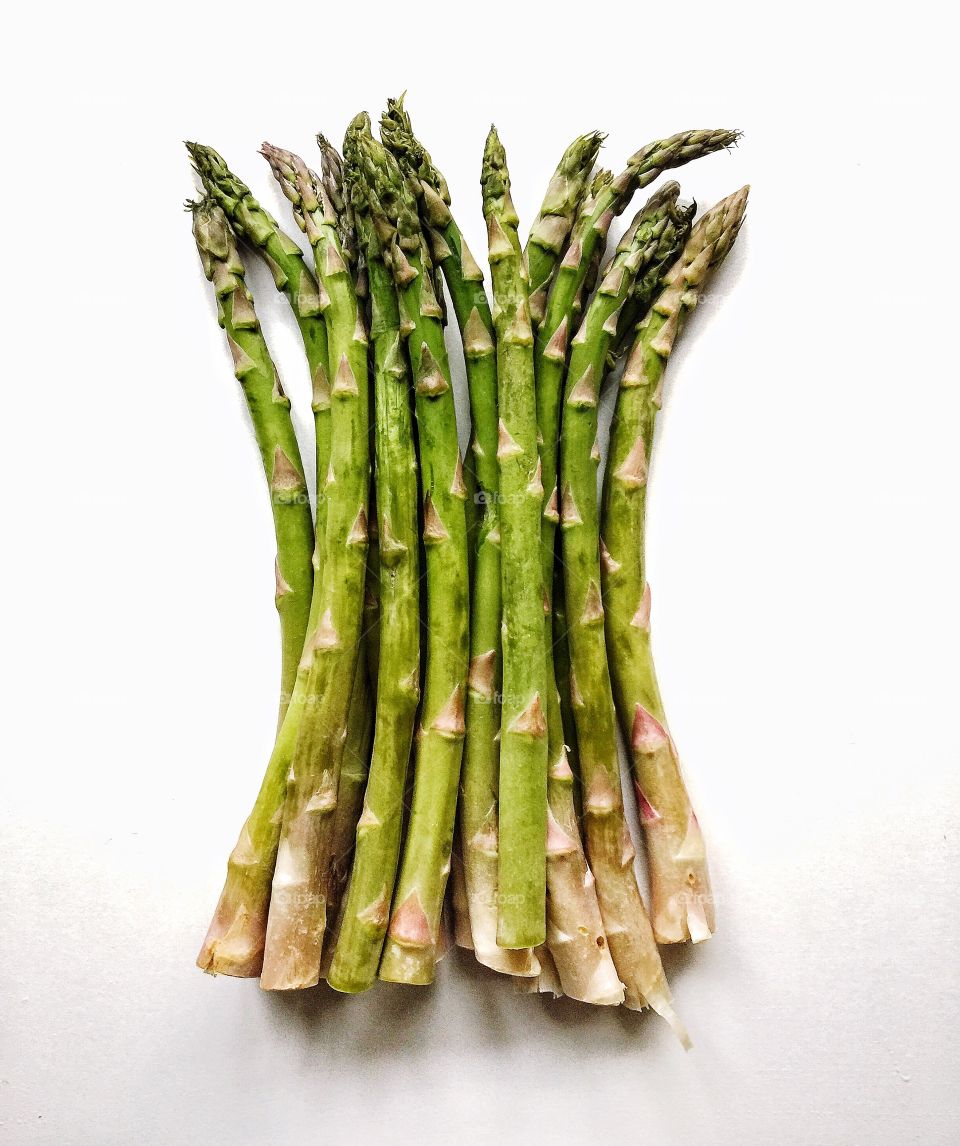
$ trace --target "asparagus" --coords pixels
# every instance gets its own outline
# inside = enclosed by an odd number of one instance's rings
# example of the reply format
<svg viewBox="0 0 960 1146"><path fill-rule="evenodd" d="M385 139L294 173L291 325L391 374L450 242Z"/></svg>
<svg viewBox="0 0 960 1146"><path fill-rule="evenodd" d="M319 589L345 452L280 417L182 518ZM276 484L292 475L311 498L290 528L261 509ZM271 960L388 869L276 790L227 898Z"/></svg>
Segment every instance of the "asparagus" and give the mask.
<svg viewBox="0 0 960 1146"><path fill-rule="evenodd" d="M333 817L327 916L327 932L329 936L350 875L357 827L361 812L371 761L371 746L374 729L372 718L372 695L365 657L360 657L354 679L337 791L337 802Z"/></svg>
<svg viewBox="0 0 960 1146"><path fill-rule="evenodd" d="M282 653L282 689L281 722L294 686L299 659L307 631L313 582L313 523L298 443L290 414L290 406L257 319L252 296L245 284L244 269L232 230L222 210L209 197L189 204L193 217L193 230L206 278L213 283L220 326L224 329L234 364L234 370L246 400L269 486L277 545L276 572L276 604L280 616Z"/></svg>
<svg viewBox="0 0 960 1146"><path fill-rule="evenodd" d="M603 587L607 641L618 713L629 748L650 875L653 930L659 943L709 939L715 928L714 908L702 836L682 779L677 751L667 728L650 649L650 594L645 580L644 535L647 471L665 367L687 316L693 310L709 278L734 243L745 212L748 191L745 187L717 205L696 224L682 253L663 279L663 290L640 324L618 392L604 492L603 531L604 544Z"/></svg>
<svg viewBox="0 0 960 1146"><path fill-rule="evenodd" d="M538 215L531 229L524 252L529 279L529 305L532 323L537 324L545 317L547 298L554 273L564 251L573 221L587 190L595 161L605 136L597 131L576 138L565 151L551 179Z"/></svg>
<svg viewBox="0 0 960 1146"><path fill-rule="evenodd" d="M333 206L338 234L344 257L352 270L357 294L368 328L370 321L366 260L360 248L354 211L345 182L344 160L332 143L322 134L318 134L316 140L321 156L321 176L324 188ZM368 677L368 686L372 691L371 700L375 703L377 682L379 674L379 598L380 570L375 484L371 473L368 520L368 547L363 619L364 653ZM370 438L369 452L372 472L374 453L374 426L372 416L369 422ZM368 371L370 410L374 402L374 380L372 371ZM369 725L366 735L373 735L372 714L365 710Z"/></svg>
<svg viewBox="0 0 960 1146"><path fill-rule="evenodd" d="M444 340L442 315L417 214L417 206L393 156L372 137L365 115L352 126L370 198L371 210L399 296L402 334L406 337L413 377L420 450L428 604L425 683L416 756L413 804L379 977L393 981L422 984L433 981L445 886L449 868L464 732L464 697L468 666L468 575L465 495L450 374Z"/></svg>
<svg viewBox="0 0 960 1146"><path fill-rule="evenodd" d="M223 158L213 148L189 141L186 146L193 165L208 195L224 210L236 233L260 255L271 271L276 285L287 297L301 333L310 372L317 437L317 475L326 473L329 453L329 431L330 387L328 375L328 346L317 281L307 267L299 245L281 229L276 221L256 200L247 186L229 170Z"/></svg>
<svg viewBox="0 0 960 1146"><path fill-rule="evenodd" d="M301 664L254 807L228 860L226 881L196 963L205 971L246 977L260 975L272 878L276 859L282 803L306 693L307 675ZM312 383L312 402L316 435L316 470L319 482L327 472L330 452L330 395L326 326L321 314L319 289L297 245L255 199L246 185L230 172L222 158L213 149L196 143L187 143L188 153L208 195L221 207L236 233L267 262L277 285L286 295L301 332ZM308 627L308 642L319 620L321 575L325 545L326 499L318 497L316 511L313 596Z"/></svg>
<svg viewBox="0 0 960 1146"><path fill-rule="evenodd" d="M505 948L531 948L545 941L547 734L544 706L547 687L542 593L539 581L539 524L543 494L538 457L532 333L528 308L527 287L504 149L495 128L491 128L484 151L482 186L496 314L499 431L497 456L500 470L503 624L503 692L501 722L498 889L500 902L497 942Z"/></svg>
<svg viewBox="0 0 960 1146"><path fill-rule="evenodd" d="M465 480L475 497L468 500L468 508L479 501L486 509L497 500L498 476L496 457L497 436L495 335L493 318L483 285L483 272L471 253L450 209L451 199L446 180L433 163L432 158L415 135L402 98L388 100L388 107L380 121L384 145L395 157L417 199L434 266L441 268L451 296L464 350L472 420L472 444L464 465ZM474 514L471 526L471 559L474 560L481 538L482 515Z"/></svg>
<svg viewBox="0 0 960 1146"><path fill-rule="evenodd" d="M483 511L478 527L471 588L470 663L465 709L466 735L462 762L459 826L472 944L478 962L502 973L525 976L538 974L539 965L529 950L508 950L497 945L498 895L498 814L501 645L500 631L501 587L496 338L492 314L483 286L483 273L469 250L450 209L450 194L445 180L415 135L402 99L390 101L380 124L384 141L408 177L409 186L418 197L434 260L441 266L451 296L463 343L472 418L472 438L464 468L468 485L472 472Z"/></svg>
<svg viewBox="0 0 960 1146"><path fill-rule="evenodd" d="M417 470L409 392L409 371L401 343L399 310L395 288L370 216L361 174L357 123L349 130L346 145L351 195L369 274L373 357L377 507L379 529L383 539L381 597L381 651L374 750L362 815L357 830L353 865L328 983L339 991L360 992L374 983L383 945L399 859L404 792L419 693L419 547L417 509Z"/></svg>
<svg viewBox="0 0 960 1146"><path fill-rule="evenodd" d="M550 774L550 829L548 852L550 895L550 952L566 994L589 1002L611 1004L623 1002L624 992L608 948L594 878L582 851L574 790L574 777L564 743L562 707L552 717L559 727L552 738L558 746ZM604 325L628 295L637 272L653 260L657 238L666 229L675 236L672 216L679 190L677 184L670 184L640 213L620 245L592 309L590 332L597 328L601 338L606 338ZM568 698L570 690L565 604L558 600L553 621L556 663L560 665L563 693ZM556 582L561 583L560 566L555 571ZM622 970L620 974L630 988L629 978ZM572 744L575 738L572 733L565 738Z"/></svg>
<svg viewBox="0 0 960 1146"><path fill-rule="evenodd" d="M571 663L571 687L584 786L583 806L589 859L596 878L601 911L616 969L625 989L625 1004L634 1010L650 1005L667 1019L684 1042L687 1037L673 1011L666 980L633 867L635 853L624 813L619 771L615 712L604 640L596 482L600 454L597 442L597 405L600 380L610 344L616 332L616 316L627 297L633 280L663 258L664 235L686 222L675 206L679 189L674 183L655 195L638 214L607 269L573 343L566 383L560 445L564 483L561 501L562 548Z"/></svg>
<svg viewBox="0 0 960 1146"><path fill-rule="evenodd" d="M261 983L265 989L287 989L315 984L319 979L328 901L332 891L332 850L338 787L351 692L341 686L357 672L368 540L367 511L369 473L367 337L352 275L344 258L335 207L321 182L296 155L265 144L262 151L294 206L314 251L328 333L331 386L331 454L322 497L326 504L326 550L322 579L320 621L303 654L308 671L307 693L285 796L282 827L274 878Z"/></svg>
<svg viewBox="0 0 960 1146"><path fill-rule="evenodd" d="M623 172L615 178L604 172L595 178L572 231L570 244L556 272L544 319L538 328L536 346L537 393L543 479L550 506L557 491L557 445L560 422L560 408L569 334L574 318L574 308L597 251L601 248L612 220L623 211L635 191L649 184L665 171L735 143L739 133L727 130L686 131L649 144L630 157ZM545 585L552 586L555 524L552 513L544 518L542 555Z"/></svg>

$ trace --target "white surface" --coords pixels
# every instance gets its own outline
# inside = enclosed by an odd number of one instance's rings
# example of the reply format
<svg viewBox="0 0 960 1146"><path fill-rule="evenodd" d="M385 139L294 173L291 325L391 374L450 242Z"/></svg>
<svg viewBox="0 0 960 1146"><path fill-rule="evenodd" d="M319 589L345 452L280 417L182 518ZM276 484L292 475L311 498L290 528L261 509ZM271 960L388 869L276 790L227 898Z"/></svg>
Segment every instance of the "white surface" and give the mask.
<svg viewBox="0 0 960 1146"><path fill-rule="evenodd" d="M312 5L271 27L268 6L232 5L227 26L212 5L32 7L7 18L4 321L3 723L0 1140L13 1144L374 1142L748 1144L956 1143L958 1032L957 439L955 125L947 121L950 37L931 6L674 7L645 26L635 5L540 14L393 5L378 43L370 4L349 11L350 24ZM204 978L192 964L270 745L278 664L269 514L253 443L180 203L193 189L181 139L215 144L280 217L286 217L256 148L263 138L310 153L315 129L338 137L351 114L407 87L415 123L448 177L473 250L484 251L477 179L484 132L494 118L509 150L518 207L528 223L558 154L574 132L602 126L611 167L646 139L695 125L745 128L743 146L678 174L703 207L749 180L754 190L745 233L672 363L652 488L650 555L656 647L665 698L712 855L722 929L706 947L669 960L678 1005L697 1047L686 1057L657 1019L529 1000L449 959L431 992L383 988L364 998L267 998L254 983ZM306 376L284 303L257 267L250 277L293 399L305 410ZM665 26L686 35L682 54L655 43Z"/></svg>

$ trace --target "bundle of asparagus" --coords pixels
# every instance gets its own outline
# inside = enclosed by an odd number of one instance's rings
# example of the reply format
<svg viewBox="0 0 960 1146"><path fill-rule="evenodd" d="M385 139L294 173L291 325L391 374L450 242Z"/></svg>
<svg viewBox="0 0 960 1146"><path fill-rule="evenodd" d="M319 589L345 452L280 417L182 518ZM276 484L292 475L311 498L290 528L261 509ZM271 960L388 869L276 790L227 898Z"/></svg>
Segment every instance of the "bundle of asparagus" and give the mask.
<svg viewBox="0 0 960 1146"><path fill-rule="evenodd" d="M561 156L525 245L521 244L504 146L491 128L480 169L493 298L456 222L447 183L416 136L402 99L389 101L378 140L365 113L349 124L342 157L322 135L319 175L294 153L264 143L262 152L312 250L313 274L301 249L210 147L187 144L204 196L191 204L194 235L252 419L273 505L282 654L280 725L260 793L229 860L227 879L197 963L207 972L258 978L267 990L309 987L324 979L339 992L362 993L380 979L409 984L432 983L451 917L456 940L486 966L523 986L594 1004L656 1009L688 1043L672 1004L657 945L707 939L716 926L704 845L667 726L652 660L644 548L647 477L666 360L706 285L734 243L746 209L746 187L695 220L676 183L665 183L638 212L608 261L604 256L608 230L636 193L665 171L735 143L732 130L689 131L643 146L618 176L594 169L603 135L580 135ZM317 486L312 514L290 407L259 324L242 262L247 253L264 259L300 327L313 385ZM467 458L462 459L446 337L445 283L466 361L471 423ZM651 917L641 894L619 770L617 722L628 747L650 883ZM620 373L601 501L597 496L598 408L605 380Z"/></svg>

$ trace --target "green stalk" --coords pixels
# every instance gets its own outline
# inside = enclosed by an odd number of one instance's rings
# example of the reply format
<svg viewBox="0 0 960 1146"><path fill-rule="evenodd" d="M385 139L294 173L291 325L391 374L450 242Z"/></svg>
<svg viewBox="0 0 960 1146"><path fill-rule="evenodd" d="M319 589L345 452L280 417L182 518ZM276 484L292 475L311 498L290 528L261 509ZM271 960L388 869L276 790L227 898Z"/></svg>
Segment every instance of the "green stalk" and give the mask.
<svg viewBox="0 0 960 1146"><path fill-rule="evenodd" d="M490 129L484 153L482 187L496 314L499 431L497 456L500 469L502 584L503 691L501 719L498 888L500 904L497 943L514 950L536 946L546 939L547 728L544 709L547 685L542 592L539 580L539 524L543 498L538 455L532 331L529 318L527 289L504 149L494 127Z"/></svg>
<svg viewBox="0 0 960 1146"><path fill-rule="evenodd" d="M524 976L537 974L539 965L528 950L512 951L497 945L498 893L498 813L501 664L501 572L499 492L496 339L493 318L483 284L483 272L472 255L451 212L448 185L414 132L402 99L390 101L380 124L385 145L396 157L419 203L433 258L442 269L454 307L464 349L472 422L471 446L464 467L468 490L472 473L481 510L471 582L470 665L465 711L466 733L461 774L459 836L463 862L463 875L473 949L479 962L501 973Z"/></svg>
<svg viewBox="0 0 960 1146"><path fill-rule="evenodd" d="M257 252L270 269L277 287L287 298L301 333L311 377L317 437L318 475L326 472L329 449L329 432L330 386L328 376L328 350L326 328L322 315L317 281L306 265L299 245L281 229L276 221L256 200L247 186L230 171L222 157L213 148L189 141L186 146L194 167L207 193L224 210L235 232Z"/></svg>
<svg viewBox="0 0 960 1146"><path fill-rule="evenodd" d="M630 157L623 172L615 178L604 172L594 178L590 194L583 204L566 252L556 272L548 300L545 318L538 328L536 344L537 389L543 481L548 494L548 507L556 505L558 440L560 416L569 334L574 321L575 306L613 219L624 210L636 190L649 184L665 171L735 143L739 133L727 130L687 131L649 144ZM555 523L553 514L545 514L542 552L544 584L551 588L554 553Z"/></svg>
<svg viewBox="0 0 960 1146"><path fill-rule="evenodd" d="M380 121L384 145L396 158L412 192L417 198L433 264L440 267L451 297L463 344L472 419L471 446L464 464L466 485L473 495L467 506L484 506L484 513L474 512L468 516L471 561L478 561L477 551L482 539L482 528L491 504L496 502L498 471L496 459L497 429L497 394L494 322L483 284L483 271L474 258L450 209L451 199L447 183L414 132L402 98L388 100L388 107ZM495 521L486 521L488 530L495 528Z"/></svg>
<svg viewBox="0 0 960 1146"><path fill-rule="evenodd" d="M303 654L308 670L307 693L285 797L280 843L274 877L261 986L268 990L312 986L319 980L328 902L332 893L332 854L338 792L351 693L342 683L354 679L359 661L368 539L367 510L369 471L367 336L353 278L340 240L336 208L320 181L297 156L265 144L263 151L313 246L329 343L331 387L331 458L322 494L327 506L325 563L322 574L320 621Z"/></svg>
<svg viewBox="0 0 960 1146"><path fill-rule="evenodd" d="M220 326L224 329L234 363L234 370L244 393L269 486L277 545L276 574L276 604L280 617L282 653L282 687L281 723L294 687L299 659L307 631L313 582L313 522L300 453L290 413L290 405L262 333L231 228L225 214L209 197L191 205L194 233L206 276L214 285Z"/></svg>
<svg viewBox="0 0 960 1146"><path fill-rule="evenodd" d="M453 396L442 321L416 207L395 159L372 136L365 116L354 124L373 217L400 298L401 334L406 336L413 376L420 451L427 586L427 631L425 684L417 746L413 804L379 977L393 981L424 984L433 981L445 886L449 868L464 732L464 699L468 667L468 573L465 498Z"/></svg>
<svg viewBox="0 0 960 1146"><path fill-rule="evenodd" d="M603 591L606 635L618 714L629 749L650 875L653 930L658 943L707 940L715 929L715 915L703 839L682 778L677 750L667 728L650 648L650 596L645 577L644 535L647 477L656 415L661 403L663 372L687 316L694 309L708 280L733 245L746 209L748 188L744 188L717 205L696 224L680 256L663 278L663 289L639 325L618 395L604 490L603 535Z"/></svg>
<svg viewBox="0 0 960 1146"><path fill-rule="evenodd" d="M596 881L601 912L616 970L625 988L625 1004L634 1010L650 1005L666 1018L684 1042L687 1038L671 1007L669 990L633 868L635 852L625 817L619 770L615 712L604 639L596 478L600 455L597 439L597 409L599 389L618 314L636 278L663 259L664 236L686 225L686 216L675 207L679 188L673 183L654 196L635 219L606 270L573 343L566 385L560 447L564 483L561 501L562 550L571 665L571 688L584 787L583 809L589 859Z"/></svg>
<svg viewBox="0 0 960 1146"><path fill-rule="evenodd" d="M393 279L386 266L369 211L360 174L357 136L361 125L352 125L345 142L353 202L369 275L374 388L375 464L378 522L382 542L380 605L380 665L374 749L362 814L357 829L353 865L328 982L337 990L354 993L368 989L375 981L386 931L400 853L404 793L419 694L420 628L417 464L414 444L408 368L401 341L399 309Z"/></svg>
<svg viewBox="0 0 960 1146"><path fill-rule="evenodd" d="M365 656L360 656L354 680L348 716L347 731L341 763L331 839L326 934L322 953L320 978L328 979L338 942L348 881L351 877L356 835L362 811L371 763L371 750L374 731L373 715L375 707Z"/></svg>
<svg viewBox="0 0 960 1146"><path fill-rule="evenodd" d="M260 975L271 889L278 844L283 800L306 693L307 675L302 663L254 806L228 859L226 880L197 962L204 971L246 977ZM304 262L299 246L284 233L214 150L199 144L187 144L189 154L209 196L223 209L237 235L264 259L291 306L300 329L312 381L312 403L315 424L318 484L327 473L331 441L330 396L326 326L320 312L319 286ZM321 573L325 548L326 499L318 496L316 510L313 591L308 628L308 642L320 618Z"/></svg>
<svg viewBox="0 0 960 1146"><path fill-rule="evenodd" d="M565 993L588 1002L615 1004L625 999L621 978L630 986L629 977L611 961L611 950L616 958L615 938L607 939L593 876L584 856L579 829L574 773L565 750L561 745L550 774L550 833L548 837L548 876L550 883L550 950ZM638 215L616 251L577 341L587 340L602 366L609 337L608 330L631 290L638 272L646 269L664 244L663 232L676 233L674 218L679 187L670 183ZM557 646L554 651L569 708L570 676L565 604L557 604L554 618ZM587 371L587 400L594 400L600 379ZM562 701L560 713L555 717L562 726ZM554 578L561 580L559 563ZM572 734L566 742L575 742Z"/></svg>
<svg viewBox="0 0 960 1146"><path fill-rule="evenodd" d="M565 151L550 181L538 215L531 229L524 252L529 282L529 306L533 325L539 324L545 316L548 296L554 273L564 252L574 219L586 193L596 159L605 136L598 131L575 138Z"/></svg>
<svg viewBox="0 0 960 1146"><path fill-rule="evenodd" d="M366 261L359 244L357 225L346 182L344 159L325 136L318 134L316 140L321 153L321 175L323 186L333 206L339 238L344 257L351 269L365 324L369 327L370 313ZM371 691L371 701L375 706L377 681L379 674L379 598L380 570L375 483L372 471L374 454L374 427L372 417L369 422L370 439L371 479L369 498L367 573L365 587L363 629L363 650L367 673L367 686ZM363 715L368 727L363 731L363 736L373 736L373 713L364 711ZM372 370L368 370L370 410L374 402L374 380ZM351 701L351 730L355 705Z"/></svg>

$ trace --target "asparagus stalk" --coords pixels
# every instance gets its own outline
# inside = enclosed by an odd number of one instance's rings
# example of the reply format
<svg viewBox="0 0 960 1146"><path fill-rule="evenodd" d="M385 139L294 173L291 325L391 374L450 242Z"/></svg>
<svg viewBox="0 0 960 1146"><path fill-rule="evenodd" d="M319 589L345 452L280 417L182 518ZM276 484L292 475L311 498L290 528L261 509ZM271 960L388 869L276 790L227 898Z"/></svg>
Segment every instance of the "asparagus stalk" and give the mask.
<svg viewBox="0 0 960 1146"><path fill-rule="evenodd" d="M356 221L346 182L343 157L322 133L315 138L321 154L321 177L324 188L333 206L338 234L344 258L353 273L357 298L361 305L365 323L369 328L370 314L366 259L360 248ZM368 677L367 686L371 693L370 699L375 704L379 665L379 599L380 569L375 484L372 474L369 497L367 573L365 586L363 632L363 649ZM372 417L369 422L371 471L374 457L374 427ZM370 410L374 402L374 380L372 371L368 371ZM372 712L365 709L364 713L369 726L364 735L373 736Z"/></svg>
<svg viewBox="0 0 960 1146"><path fill-rule="evenodd" d="M573 221L587 191L593 168L605 136L597 131L576 138L565 151L550 181L538 215L531 229L524 252L529 282L529 307L532 321L536 326L545 317L548 294L555 270L564 252Z"/></svg>
<svg viewBox="0 0 960 1146"><path fill-rule="evenodd" d="M433 256L442 269L453 303L464 348L472 421L472 440L464 468L468 486L472 472L483 512L479 521L471 587L470 664L465 710L466 734L462 764L459 826L464 878L473 950L479 962L501 973L525 976L536 975L540 968L531 950L508 950L497 945L498 895L498 813L501 662L501 573L497 404L497 369L494 322L483 284L483 273L469 250L452 213L447 183L414 133L402 98L390 101L380 124L385 144L397 159L419 201Z"/></svg>
<svg viewBox="0 0 960 1146"><path fill-rule="evenodd" d="M663 278L663 290L640 323L618 394L604 489L603 534L604 541L603 588L607 642L618 714L629 749L650 875L653 931L659 943L707 940L715 929L714 908L702 836L682 778L676 748L667 728L650 649L650 594L645 578L644 533L647 475L656 414L661 402L663 374L679 333L708 281L734 243L745 212L748 191L746 187L719 203L696 224L678 260Z"/></svg>
<svg viewBox="0 0 960 1146"><path fill-rule="evenodd" d="M587 864L580 839L574 787L575 779L563 741L573 744L574 734L563 735L562 707L552 718L560 726L553 736L559 746L550 773L550 832L548 847L550 938L549 946L557 974L567 995L595 1003L616 1004L623 1001L624 989L610 956L593 874ZM637 273L653 259L654 238L667 229L675 236L672 217L680 187L671 183L639 214L618 249L591 314L594 327L599 327L599 337L607 338L603 326L627 298ZM569 699L570 679L565 602L557 601L553 618L556 662L560 667L562 688ZM559 565L554 574L558 584L561 580ZM568 711L568 723L574 714Z"/></svg>
<svg viewBox="0 0 960 1146"><path fill-rule="evenodd" d="M328 374L328 344L317 281L307 267L299 245L281 229L276 221L256 200L247 186L231 172L223 158L213 148L189 141L186 146L193 165L207 193L224 211L237 235L262 257L272 274L277 287L287 298L301 333L311 378L317 439L317 474L325 474L329 457L330 389Z"/></svg>
<svg viewBox="0 0 960 1146"><path fill-rule="evenodd" d="M314 250L329 343L331 386L331 454L323 495L327 507L325 560L322 575L320 621L303 654L308 670L307 693L285 797L279 850L275 869L261 984L266 990L313 986L319 979L327 910L333 887L332 855L336 804L351 692L341 686L357 673L368 538L367 515L369 472L367 337L352 275L344 257L335 206L320 181L296 155L264 144L263 153L294 206Z"/></svg>
<svg viewBox="0 0 960 1146"><path fill-rule="evenodd" d="M337 803L333 816L327 919L328 936L343 896L351 870L356 831L361 812L371 761L371 748L374 729L371 717L373 711L372 696L365 657L360 657L354 679L337 792Z"/></svg>
<svg viewBox="0 0 960 1146"><path fill-rule="evenodd" d="M499 432L497 456L500 470L503 622L503 691L501 725L499 827L499 890L498 945L508 948L530 948L546 941L547 728L544 710L547 685L542 593L539 581L539 524L543 495L538 456L532 332L528 308L527 288L505 153L495 128L491 128L485 148L481 181L496 313Z"/></svg>
<svg viewBox="0 0 960 1146"><path fill-rule="evenodd" d="M433 981L444 892L448 874L464 733L464 698L468 667L468 576L465 495L449 366L444 342L442 312L436 296L416 206L394 157L370 135L368 118L363 117L353 124L374 220L399 295L402 333L406 338L414 382L424 507L423 536L426 552L427 598L426 674L416 758L413 804L379 977L393 981L422 984Z"/></svg>
<svg viewBox="0 0 960 1146"><path fill-rule="evenodd" d="M307 631L313 582L313 522L298 444L290 414L290 406L257 319L252 296L246 286L243 267L232 230L222 210L209 197L189 205L193 216L193 229L205 275L214 285L220 326L224 329L238 379L246 400L269 486L277 545L276 572L276 604L280 617L282 653L282 694L281 721L296 680L297 667Z"/></svg>
<svg viewBox="0 0 960 1146"><path fill-rule="evenodd" d="M546 314L538 329L536 344L537 389L543 480L550 506L557 489L557 446L563 385L569 335L574 319L574 308L597 252L601 248L612 220L623 211L636 190L649 184L665 171L735 143L739 133L727 130L686 131L649 144L630 157L623 172L615 178L604 172L594 179L590 195L584 202L572 232L570 244L556 272L548 300ZM544 517L542 556L545 586L551 587L554 554L555 524L552 513Z"/></svg>
<svg viewBox="0 0 960 1146"><path fill-rule="evenodd" d="M409 371L401 342L399 309L394 284L369 213L361 175L358 136L362 126L352 124L346 142L351 195L369 275L373 357L377 507L379 530L383 538L378 699L374 748L363 811L357 830L353 865L328 983L339 991L358 992L368 989L375 981L386 931L400 853L403 800L419 694L420 619L419 612L419 558L417 469L409 391Z"/></svg>
<svg viewBox="0 0 960 1146"><path fill-rule="evenodd" d="M616 317L636 276L662 257L662 236L686 220L677 221L676 202L679 189L674 183L655 195L637 216L611 262L573 342L566 387L560 445L564 484L561 501L562 548L571 663L571 685L584 787L584 819L590 863L596 878L601 911L617 972L625 988L625 1004L634 1010L650 1005L668 1020L683 1041L687 1038L672 1009L669 990L633 868L635 852L624 813L619 770L615 712L604 640L596 482L596 470L600 457L597 441L597 405L600 381L609 347L616 332Z"/></svg>
<svg viewBox="0 0 960 1146"><path fill-rule="evenodd" d="M452 299L464 350L472 420L471 448L464 463L465 481L476 497L467 506L479 501L485 508L496 501L498 474L496 458L497 431L495 334L493 319L483 284L483 272L471 253L451 211L451 198L446 180L433 163L432 158L415 135L402 98L388 100L388 107L380 121L384 145L395 157L417 198L433 264L441 269ZM472 561L481 539L482 514L473 514L470 539Z"/></svg>
<svg viewBox="0 0 960 1146"><path fill-rule="evenodd" d="M306 694L307 674L301 666L254 806L228 859L226 881L197 961L205 971L243 977L258 976L261 970L271 884L275 866L284 793ZM264 259L292 308L302 336L312 382L318 481L327 473L330 451L330 393L326 328L321 314L319 288L305 263L298 245L286 235L213 149L192 142L186 146L207 193L223 210L236 233ZM321 576L325 546L326 499L318 496L316 510L313 595L308 628L308 642L319 620Z"/></svg>

